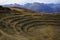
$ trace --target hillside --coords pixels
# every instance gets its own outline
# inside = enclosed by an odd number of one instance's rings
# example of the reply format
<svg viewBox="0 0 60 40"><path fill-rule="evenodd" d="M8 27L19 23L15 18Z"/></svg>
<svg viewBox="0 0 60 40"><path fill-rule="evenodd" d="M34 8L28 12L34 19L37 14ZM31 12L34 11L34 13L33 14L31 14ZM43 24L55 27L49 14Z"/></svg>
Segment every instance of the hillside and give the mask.
<svg viewBox="0 0 60 40"><path fill-rule="evenodd" d="M60 13L50 13L52 14L44 13L38 13L25 9L21 8L17 8L13 7L14 8L8 8L0 6L0 40L60 40Z"/></svg>

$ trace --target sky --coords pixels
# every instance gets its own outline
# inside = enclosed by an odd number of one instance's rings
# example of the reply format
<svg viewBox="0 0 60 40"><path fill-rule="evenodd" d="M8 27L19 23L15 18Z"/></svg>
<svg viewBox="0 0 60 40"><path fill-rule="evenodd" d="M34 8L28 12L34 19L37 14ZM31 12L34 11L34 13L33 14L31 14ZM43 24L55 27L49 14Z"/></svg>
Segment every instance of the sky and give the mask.
<svg viewBox="0 0 60 40"><path fill-rule="evenodd" d="M16 3L20 4L31 3L35 2L44 3L59 3L60 1L60 0L0 0L0 4L12 4Z"/></svg>

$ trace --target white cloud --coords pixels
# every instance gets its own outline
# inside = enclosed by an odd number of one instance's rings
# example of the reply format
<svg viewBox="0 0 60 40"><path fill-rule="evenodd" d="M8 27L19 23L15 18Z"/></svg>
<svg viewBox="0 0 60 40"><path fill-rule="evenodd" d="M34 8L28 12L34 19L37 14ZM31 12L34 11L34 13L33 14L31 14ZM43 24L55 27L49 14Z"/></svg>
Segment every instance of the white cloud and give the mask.
<svg viewBox="0 0 60 40"><path fill-rule="evenodd" d="M0 4L9 4L18 3L22 4L31 2L35 2L46 3L55 3L60 1L58 0L0 0Z"/></svg>

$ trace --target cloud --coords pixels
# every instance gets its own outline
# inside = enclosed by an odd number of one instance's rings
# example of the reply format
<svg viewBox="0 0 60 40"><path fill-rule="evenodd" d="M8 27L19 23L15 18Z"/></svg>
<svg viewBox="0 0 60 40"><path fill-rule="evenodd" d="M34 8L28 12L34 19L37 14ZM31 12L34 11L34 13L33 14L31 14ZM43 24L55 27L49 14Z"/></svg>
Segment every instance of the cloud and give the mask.
<svg viewBox="0 0 60 40"><path fill-rule="evenodd" d="M0 4L9 4L18 3L22 4L26 3L35 2L46 3L56 3L60 2L59 0L0 0Z"/></svg>

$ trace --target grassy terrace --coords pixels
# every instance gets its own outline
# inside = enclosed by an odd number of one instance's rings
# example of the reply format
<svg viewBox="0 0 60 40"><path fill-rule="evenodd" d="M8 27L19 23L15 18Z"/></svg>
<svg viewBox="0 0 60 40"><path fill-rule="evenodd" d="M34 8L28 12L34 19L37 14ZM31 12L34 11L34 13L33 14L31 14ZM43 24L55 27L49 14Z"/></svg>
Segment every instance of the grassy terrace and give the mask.
<svg viewBox="0 0 60 40"><path fill-rule="evenodd" d="M7 8L10 10L5 9L5 7L3 7L0 11L0 40L60 40L60 13L50 13L52 14L44 13L37 13L30 11L26 11L27 9L23 9L13 8ZM3 11L3 9L4 9L4 10ZM25 11L24 11L24 10L25 10Z"/></svg>

